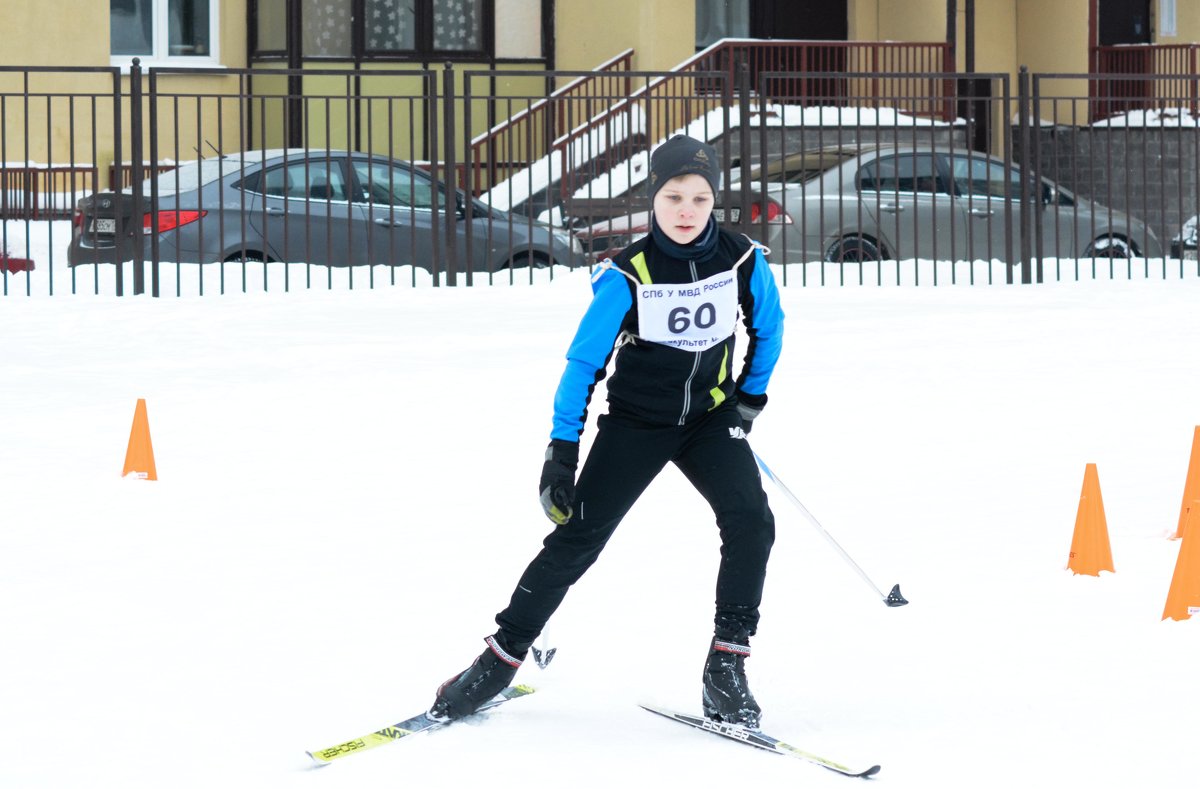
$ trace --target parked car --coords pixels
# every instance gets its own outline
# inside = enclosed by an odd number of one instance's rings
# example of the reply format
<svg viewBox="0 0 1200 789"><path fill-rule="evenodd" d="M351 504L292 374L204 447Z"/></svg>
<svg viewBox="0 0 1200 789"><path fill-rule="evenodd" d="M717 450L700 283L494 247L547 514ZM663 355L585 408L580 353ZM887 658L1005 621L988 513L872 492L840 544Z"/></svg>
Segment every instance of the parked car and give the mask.
<svg viewBox="0 0 1200 789"><path fill-rule="evenodd" d="M1193 216L1183 224L1180 232L1172 238L1170 249L1170 256L1177 259L1188 260L1198 260L1198 221L1198 216Z"/></svg>
<svg viewBox="0 0 1200 789"><path fill-rule="evenodd" d="M133 259L134 243L142 243L144 259L150 260L155 236L160 261L196 263L248 260L302 262L326 266L411 264L427 269L445 258L445 211L447 196L457 205L456 250L459 261L470 260L473 272L493 272L510 267L583 264L582 249L569 233L499 211L433 180L429 173L405 162L359 152L293 149L249 152L187 163L142 184L143 214L135 217L133 191L96 193L78 202L67 260L71 266ZM157 191L157 210L151 208Z"/></svg>
<svg viewBox="0 0 1200 789"><path fill-rule="evenodd" d="M1021 170L992 156L968 150L948 150L940 147L862 144L827 148L793 155L768 163L766 190L792 218L790 223L774 223L763 242L776 253L775 260L797 263L814 260L857 261L912 258L965 260L1018 259L1021 227ZM1040 257L1162 257L1161 243L1145 223L1125 213L1077 196L1048 179L1042 179L1036 195L1042 223ZM756 189L762 187L760 169L751 170Z"/></svg>

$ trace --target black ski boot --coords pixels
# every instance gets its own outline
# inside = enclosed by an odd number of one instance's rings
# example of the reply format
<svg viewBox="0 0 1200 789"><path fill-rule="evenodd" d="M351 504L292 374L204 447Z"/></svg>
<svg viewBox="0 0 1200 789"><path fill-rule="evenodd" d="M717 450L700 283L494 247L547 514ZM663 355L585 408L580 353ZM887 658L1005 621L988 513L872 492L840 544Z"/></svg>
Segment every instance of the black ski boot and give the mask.
<svg viewBox="0 0 1200 789"><path fill-rule="evenodd" d="M704 667L702 701L705 716L712 720L741 725L751 729L758 729L761 717L761 710L748 685L744 667L745 658L751 654L747 638L725 639L715 635Z"/></svg>
<svg viewBox="0 0 1200 789"><path fill-rule="evenodd" d="M469 668L449 679L439 687L435 701L429 712L430 717L441 720L454 720L472 714L509 685L523 661L527 647L515 655L500 642L501 635L486 637L487 648Z"/></svg>

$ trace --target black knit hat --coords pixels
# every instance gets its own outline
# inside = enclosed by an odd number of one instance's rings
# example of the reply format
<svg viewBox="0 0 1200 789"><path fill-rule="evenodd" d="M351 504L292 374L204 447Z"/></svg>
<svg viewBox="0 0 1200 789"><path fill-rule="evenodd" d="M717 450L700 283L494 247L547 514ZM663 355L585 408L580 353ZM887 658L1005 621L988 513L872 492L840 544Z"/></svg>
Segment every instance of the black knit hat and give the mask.
<svg viewBox="0 0 1200 789"><path fill-rule="evenodd" d="M652 202L658 190L670 179L681 175L694 174L700 175L708 181L715 195L719 189L721 173L716 149L708 144L684 135L676 135L659 146L651 153L648 193Z"/></svg>

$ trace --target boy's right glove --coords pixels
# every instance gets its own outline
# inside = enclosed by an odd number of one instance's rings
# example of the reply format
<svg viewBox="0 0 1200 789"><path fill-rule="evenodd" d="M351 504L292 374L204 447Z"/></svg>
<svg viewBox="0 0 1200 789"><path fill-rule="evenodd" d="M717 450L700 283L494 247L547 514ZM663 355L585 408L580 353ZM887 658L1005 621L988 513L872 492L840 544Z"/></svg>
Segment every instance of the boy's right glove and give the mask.
<svg viewBox="0 0 1200 789"><path fill-rule="evenodd" d="M737 396L738 400L736 408L741 418L743 431L747 434L751 432L753 421L760 415L766 404L767 398L766 394L758 395L753 395L738 391Z"/></svg>
<svg viewBox="0 0 1200 789"><path fill-rule="evenodd" d="M544 464L539 484L540 502L548 518L556 524L563 525L569 521L573 513L573 504L575 492L575 473L578 463L579 443L554 438L547 447Z"/></svg>

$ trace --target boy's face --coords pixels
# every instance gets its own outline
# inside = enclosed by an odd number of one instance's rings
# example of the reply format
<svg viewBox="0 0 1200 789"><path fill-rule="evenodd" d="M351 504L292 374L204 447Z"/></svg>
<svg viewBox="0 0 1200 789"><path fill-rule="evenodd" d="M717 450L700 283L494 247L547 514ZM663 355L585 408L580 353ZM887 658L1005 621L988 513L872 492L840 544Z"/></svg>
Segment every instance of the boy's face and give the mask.
<svg viewBox="0 0 1200 789"><path fill-rule="evenodd" d="M674 242L684 245L693 241L705 230L713 209L714 197L710 184L704 177L696 174L686 174L669 179L655 195L653 202L653 213L659 228Z"/></svg>

